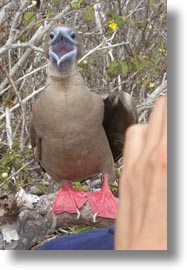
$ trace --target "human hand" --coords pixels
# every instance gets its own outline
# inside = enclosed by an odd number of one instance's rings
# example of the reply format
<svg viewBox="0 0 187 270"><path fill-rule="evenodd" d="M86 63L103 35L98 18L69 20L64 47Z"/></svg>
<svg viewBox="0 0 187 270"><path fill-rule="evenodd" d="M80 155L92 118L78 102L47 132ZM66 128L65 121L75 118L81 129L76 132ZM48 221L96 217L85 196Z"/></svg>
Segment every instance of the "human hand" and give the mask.
<svg viewBox="0 0 187 270"><path fill-rule="evenodd" d="M124 168L120 179L119 194L119 206L116 223L115 242L115 249L120 250L167 250L167 98L164 97L159 98L154 107L151 115L148 124L140 124L132 126L127 130L124 154Z"/></svg>

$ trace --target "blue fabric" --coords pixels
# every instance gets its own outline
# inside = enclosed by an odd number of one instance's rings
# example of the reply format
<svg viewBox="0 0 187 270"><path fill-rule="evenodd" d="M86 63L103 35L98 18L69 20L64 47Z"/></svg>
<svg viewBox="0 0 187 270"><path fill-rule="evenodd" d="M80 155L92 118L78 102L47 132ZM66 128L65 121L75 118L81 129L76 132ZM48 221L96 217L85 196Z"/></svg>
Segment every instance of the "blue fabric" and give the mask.
<svg viewBox="0 0 187 270"><path fill-rule="evenodd" d="M51 240L40 248L42 250L114 250L114 227L110 227L110 228L101 229L97 229L82 233L64 236Z"/></svg>

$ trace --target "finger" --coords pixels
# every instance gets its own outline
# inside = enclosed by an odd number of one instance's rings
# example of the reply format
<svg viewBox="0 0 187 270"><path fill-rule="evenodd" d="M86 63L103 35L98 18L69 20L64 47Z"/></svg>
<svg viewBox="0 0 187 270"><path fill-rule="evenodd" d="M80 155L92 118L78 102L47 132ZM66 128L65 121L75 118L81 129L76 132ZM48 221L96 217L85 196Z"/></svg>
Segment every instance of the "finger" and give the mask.
<svg viewBox="0 0 187 270"><path fill-rule="evenodd" d="M167 97L165 97L164 104L163 114L162 121L162 125L161 136L161 140L164 140L166 143L167 137Z"/></svg>
<svg viewBox="0 0 187 270"><path fill-rule="evenodd" d="M167 164L167 98L165 98L164 103L163 115L162 120L162 127L160 136L158 144L155 148L156 155L158 156L159 156L160 164L163 169L166 170ZM158 152L158 155L157 154Z"/></svg>
<svg viewBox="0 0 187 270"><path fill-rule="evenodd" d="M159 138L158 143L153 150L150 156L150 160L152 161L152 165L155 165L155 171L156 169L158 173L164 173L166 176L167 172L167 98L164 99L164 104L162 120L161 129L161 133ZM160 184L158 180L158 185Z"/></svg>
<svg viewBox="0 0 187 270"><path fill-rule="evenodd" d="M147 135L146 142L145 153L148 152L152 151L158 143L158 140L159 142L162 131L163 125L163 119L165 103L165 97L162 97L158 99L153 109L148 123L148 127L146 137Z"/></svg>
<svg viewBox="0 0 187 270"><path fill-rule="evenodd" d="M123 157L124 157L123 163L125 171L129 171L131 170L133 165L137 160L141 154L141 153L143 150L145 143L146 136L147 130L147 124L139 124L131 126L127 131L124 149L124 153Z"/></svg>
<svg viewBox="0 0 187 270"><path fill-rule="evenodd" d="M124 151L123 159L124 167L120 178L119 191L119 205L118 209L116 222L115 241L115 246L119 249L123 249L128 246L128 242L131 237L129 235L129 229L132 228L132 218L133 222L138 220L138 224L140 223L139 220L141 220L142 210L137 213L134 221L134 206L138 210L137 200L133 198L137 195L132 192L129 183L129 179L132 183L134 179L128 177L132 174L134 164L137 162L143 150L145 143L146 134L147 130L147 124L138 124L132 126L127 130ZM126 236L126 241L122 241L122 237ZM136 221L133 227L133 231L136 225ZM140 196L138 196L138 201L140 200ZM141 189L137 192L139 193Z"/></svg>

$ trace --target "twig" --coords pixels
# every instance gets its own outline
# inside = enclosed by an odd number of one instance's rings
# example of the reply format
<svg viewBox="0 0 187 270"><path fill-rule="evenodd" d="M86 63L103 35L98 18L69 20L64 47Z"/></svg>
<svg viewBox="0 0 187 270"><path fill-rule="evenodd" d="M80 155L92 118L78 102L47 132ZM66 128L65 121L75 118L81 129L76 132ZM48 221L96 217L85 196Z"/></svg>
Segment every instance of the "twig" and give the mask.
<svg viewBox="0 0 187 270"><path fill-rule="evenodd" d="M37 51L41 53L43 53L43 49L39 48L35 46L31 43L30 42L27 42L23 43L9 44L2 46L4 47L0 48L0 55L4 54L7 50L21 48L29 47L30 48L33 50Z"/></svg>
<svg viewBox="0 0 187 270"><path fill-rule="evenodd" d="M135 8L134 10L130 11L128 16L126 17L128 18L132 16L134 12L138 11L138 7L139 8L144 1L145 0L142 0L142 1L138 3L138 4ZM143 7L139 9L140 10L146 8L144 7Z"/></svg>
<svg viewBox="0 0 187 270"><path fill-rule="evenodd" d="M30 41L32 45L36 45L42 40L44 36L56 23L56 21L57 21L63 17L70 9L72 7L69 5L67 5L61 13L57 14L49 24L42 30L39 28ZM25 63L32 52L32 48L28 48L22 56L17 63L10 71L10 76L13 76L23 65ZM6 92L4 88L5 88L8 81L6 78L1 84L0 87L0 96L5 92Z"/></svg>
<svg viewBox="0 0 187 270"><path fill-rule="evenodd" d="M109 39L104 38L101 43L87 53L80 59L79 58L78 64L85 60L88 56L92 54L96 51L103 48L101 47L105 44L107 44L113 40L117 32L117 28ZM108 47L107 45L107 49L108 49L110 45L110 43Z"/></svg>
<svg viewBox="0 0 187 270"><path fill-rule="evenodd" d="M155 99L159 98L158 97L164 90L165 89L167 88L167 80L166 80L164 81L163 81L161 85L155 89L153 93L150 94L146 100L146 104L147 103L153 102Z"/></svg>
<svg viewBox="0 0 187 270"><path fill-rule="evenodd" d="M167 87L167 80L166 80L162 82L160 86L159 86L147 97L143 103L137 106L137 107L141 112L141 108L147 106L151 104L156 100L157 100L160 95Z"/></svg>
<svg viewBox="0 0 187 270"><path fill-rule="evenodd" d="M3 24L6 19L6 14L8 13L5 11L14 8L15 2L14 0L14 2L10 2L5 5L3 5L3 6L0 10L0 26L3 25Z"/></svg>
<svg viewBox="0 0 187 270"><path fill-rule="evenodd" d="M140 123L142 123L143 119L145 122L147 111L148 113L148 109L144 110L142 114L139 116L138 121ZM150 106L149 110L153 107L151 106Z"/></svg>
<svg viewBox="0 0 187 270"><path fill-rule="evenodd" d="M44 65L39 67L35 69L30 72L29 72L23 76L19 78L19 79L14 82L16 84L20 81L25 79L30 76L39 71L42 69L46 68L48 64L46 64ZM11 85L7 86L5 89L4 87L4 91L7 91L10 87L11 89Z"/></svg>
<svg viewBox="0 0 187 270"><path fill-rule="evenodd" d="M44 90L45 86L44 86L39 89L34 91L28 96L24 99L22 101L23 105L24 104L33 97L39 93L43 90ZM14 110L15 110L20 107L20 103L18 103L15 105L11 108L10 109L11 114ZM4 119L5 117L5 113L4 113L0 116L0 120Z"/></svg>
<svg viewBox="0 0 187 270"><path fill-rule="evenodd" d="M25 52L15 65L10 71L9 74L11 77L15 74L18 69L20 69L27 60L30 55L32 51L33 50L29 48L29 50L28 48ZM7 91L3 88L7 85L8 80L6 77L5 80L1 83L0 88L1 89L3 90L0 90L0 96L1 96Z"/></svg>
<svg viewBox="0 0 187 270"><path fill-rule="evenodd" d="M31 164L34 160L35 159L32 160L25 164L19 169L14 173L12 174L1 183L0 186L1 187L9 180L11 179L26 167Z"/></svg>
<svg viewBox="0 0 187 270"><path fill-rule="evenodd" d="M12 132L11 123L10 115L10 111L8 107L5 108L6 122L6 127L7 141L10 149L12 148L13 140Z"/></svg>
<svg viewBox="0 0 187 270"><path fill-rule="evenodd" d="M26 0L25 1L24 0L20 6L19 10L18 10L13 18L11 25L9 36L8 41L5 43L8 45L12 43L14 40L17 32L16 28L17 30L17 23L20 18L21 13L22 15L23 10L26 6L28 1Z"/></svg>
<svg viewBox="0 0 187 270"><path fill-rule="evenodd" d="M104 21L106 20L106 16L105 15L101 10L101 5L100 1L97 1L97 3L95 3L93 7L94 9L95 17L95 21L97 29L103 34L103 28L101 20L101 16L102 16Z"/></svg>
<svg viewBox="0 0 187 270"><path fill-rule="evenodd" d="M100 50L104 50L113 48L125 45L129 44L128 40L126 43L125 41L117 44L111 44L107 46L96 49L99 51Z"/></svg>
<svg viewBox="0 0 187 270"><path fill-rule="evenodd" d="M15 93L18 98L19 103L21 108L22 114L21 113L22 119L22 123L20 139L20 147L22 151L23 148L24 133L25 127L25 108L22 101L21 97L15 85L13 80L9 74L7 70L2 64L0 61L0 69L3 71L12 87L15 92Z"/></svg>
<svg viewBox="0 0 187 270"><path fill-rule="evenodd" d="M167 80L166 80L162 82L160 86L159 86L147 97L143 103L137 106L138 115L139 114L140 114L139 118L139 122L142 122L143 118L144 119L147 112L149 110L152 108L154 103L158 98L161 94L165 94L167 87Z"/></svg>
<svg viewBox="0 0 187 270"><path fill-rule="evenodd" d="M167 77L167 73L165 72L162 79L162 84L163 84Z"/></svg>
<svg viewBox="0 0 187 270"><path fill-rule="evenodd" d="M105 40L103 40L100 44L91 50L87 53L80 59L79 58L78 64L85 60L88 56L92 54L100 48L105 42Z"/></svg>

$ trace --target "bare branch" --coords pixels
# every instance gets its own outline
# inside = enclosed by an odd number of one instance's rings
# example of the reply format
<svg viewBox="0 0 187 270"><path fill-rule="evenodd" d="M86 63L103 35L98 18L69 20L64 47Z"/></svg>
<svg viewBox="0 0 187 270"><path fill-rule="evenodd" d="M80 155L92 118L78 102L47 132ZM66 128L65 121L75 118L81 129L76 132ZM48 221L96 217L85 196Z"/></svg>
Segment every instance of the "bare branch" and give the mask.
<svg viewBox="0 0 187 270"><path fill-rule="evenodd" d="M23 1L18 11L13 18L13 19L10 30L8 41L7 40L6 45L10 45L15 39L16 38L16 34L18 31L16 28L16 27L18 23L18 19L19 20L21 15L22 15L23 10L27 5L27 0Z"/></svg>
<svg viewBox="0 0 187 270"><path fill-rule="evenodd" d="M1 183L0 186L1 187L11 179L13 179L13 177L14 177L18 174L25 168L31 164L34 160L32 160L26 163L20 168L15 172L12 174Z"/></svg>
<svg viewBox="0 0 187 270"><path fill-rule="evenodd" d="M143 103L137 106L137 110L140 115L139 118L139 122L142 122L146 115L148 110L150 110L153 106L154 102L157 100L160 95L166 94L167 88L167 80L166 80L162 82L160 86L155 89L145 100Z"/></svg>
<svg viewBox="0 0 187 270"><path fill-rule="evenodd" d="M12 130L11 123L10 115L10 111L8 107L6 107L5 110L6 121L6 125L7 141L10 149L12 148L13 140Z"/></svg>
<svg viewBox="0 0 187 270"><path fill-rule="evenodd" d="M109 46L107 46L107 49L110 48L110 43L108 42L111 42L114 38L117 32L117 28L109 39L104 38L100 44L91 50L87 53L80 59L79 59L78 63L79 63L83 62L86 58L95 52L100 49L104 49L101 47L105 44L109 44ZM111 46L112 48L112 45ZM105 48L106 50L106 47Z"/></svg>
<svg viewBox="0 0 187 270"><path fill-rule="evenodd" d="M39 48L28 42L23 43L9 44L4 45L1 49L0 47L0 55L4 54L7 50L13 49L22 48L28 47L35 51L42 53L43 53L43 49L41 48Z"/></svg>
<svg viewBox="0 0 187 270"><path fill-rule="evenodd" d="M15 92L15 93L18 98L19 103L21 107L22 115L21 113L22 119L22 125L20 139L20 148L23 149L24 134L25 126L25 108L22 102L21 96L20 95L14 83L14 82L8 72L6 68L4 67L3 66L1 62L0 63L0 68L5 74L12 87Z"/></svg>
<svg viewBox="0 0 187 270"><path fill-rule="evenodd" d="M40 92L44 90L45 86L41 87L40 89L36 90L35 89L32 93L22 100L23 105L24 104L36 95L40 93ZM10 108L10 113L11 113L20 107L20 103L17 103L17 104ZM4 113L0 116L0 120L4 119L5 117L5 113Z"/></svg>
<svg viewBox="0 0 187 270"><path fill-rule="evenodd" d="M23 76L19 78L19 79L14 82L15 84L15 85L19 82L23 80L37 72L41 70L46 68L47 66L47 64L44 65L39 67L35 69L30 72L29 72ZM5 89L4 87L4 91L6 91L11 88L11 85L7 86Z"/></svg>
<svg viewBox="0 0 187 270"><path fill-rule="evenodd" d="M38 44L43 38L43 37L50 29L56 22L57 20L61 19L64 15L65 14L70 10L71 6L69 5L67 5L62 12L58 14L54 17L53 21L52 21L41 31L37 31L33 37L32 36L31 41L30 39L31 45ZM32 52L32 49L28 48L25 52L14 67L10 71L9 73L11 77L16 73L18 69L22 68L23 65L26 61ZM0 97L5 91L4 89L8 81L6 78L1 84L0 87Z"/></svg>

